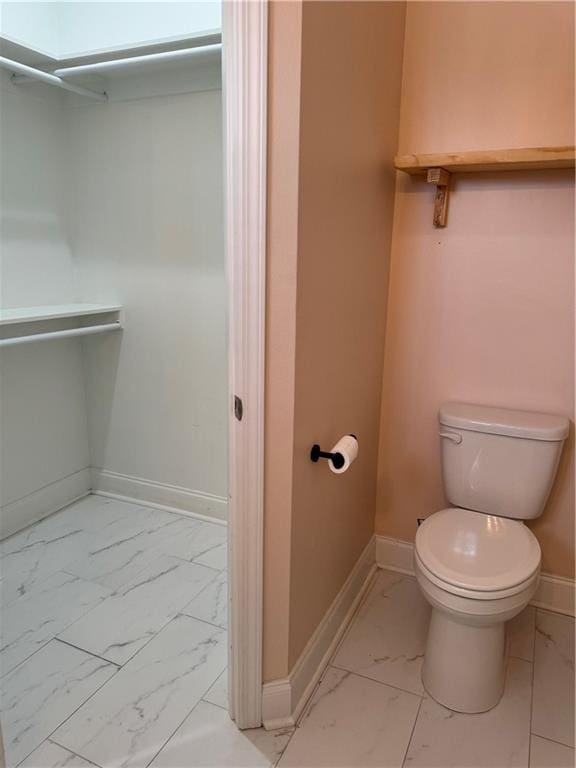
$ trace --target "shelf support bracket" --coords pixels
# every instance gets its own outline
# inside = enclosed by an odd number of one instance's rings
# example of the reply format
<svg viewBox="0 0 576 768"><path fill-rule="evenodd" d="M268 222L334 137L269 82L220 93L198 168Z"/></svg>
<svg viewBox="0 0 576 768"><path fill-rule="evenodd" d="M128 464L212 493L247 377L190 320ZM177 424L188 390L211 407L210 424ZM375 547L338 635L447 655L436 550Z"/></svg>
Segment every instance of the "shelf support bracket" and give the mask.
<svg viewBox="0 0 576 768"><path fill-rule="evenodd" d="M442 168L429 168L427 171L427 182L436 185L436 193L434 205L433 223L436 228L446 228L450 177L451 173Z"/></svg>

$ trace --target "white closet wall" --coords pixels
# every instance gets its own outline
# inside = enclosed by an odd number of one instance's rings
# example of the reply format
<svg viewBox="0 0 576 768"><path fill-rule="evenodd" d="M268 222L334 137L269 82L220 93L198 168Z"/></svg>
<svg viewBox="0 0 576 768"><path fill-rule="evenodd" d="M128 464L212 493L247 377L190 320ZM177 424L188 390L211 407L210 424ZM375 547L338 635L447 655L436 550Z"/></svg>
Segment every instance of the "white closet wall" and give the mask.
<svg viewBox="0 0 576 768"><path fill-rule="evenodd" d="M92 489L221 518L226 517L227 457L226 288L224 266L221 80L218 56L199 57L177 66L144 67L140 71L87 78L90 84L109 93L108 103L95 102L42 85L15 85L3 74L0 112L2 177L2 308L81 302L122 305L123 331L84 339L47 341L2 349L0 358L2 374L0 399L2 472L0 534L6 536Z"/></svg>
<svg viewBox="0 0 576 768"><path fill-rule="evenodd" d="M165 0L158 2L57 2L60 27L59 52L61 56L72 56L83 53L137 45L150 41L170 40L221 29L221 0L194 0L190 2L170 2Z"/></svg>
<svg viewBox="0 0 576 768"><path fill-rule="evenodd" d="M1 305L6 308L74 301L73 265L66 224L66 123L61 92L41 86L18 89L10 84L8 75L2 72L0 84L0 162L2 167L0 201L1 214L0 249ZM86 409L81 348L76 341L63 340L43 345L32 345L3 349L0 353L0 534L7 535L87 491L90 485Z"/></svg>
<svg viewBox="0 0 576 768"><path fill-rule="evenodd" d="M216 90L124 100L103 105L75 99L69 110L72 242L80 291L85 301L116 301L125 307L125 330L119 334L83 341L93 482L96 488L224 518L226 509L226 304L223 242L221 92ZM131 93L140 93L156 79L143 75L130 81ZM127 86L116 85L125 94Z"/></svg>
<svg viewBox="0 0 576 768"><path fill-rule="evenodd" d="M210 0L139 2L26 2L16 0L0 3L0 34L6 38L58 58L80 55L106 50L119 49L141 44L182 38L221 29L221 0Z"/></svg>

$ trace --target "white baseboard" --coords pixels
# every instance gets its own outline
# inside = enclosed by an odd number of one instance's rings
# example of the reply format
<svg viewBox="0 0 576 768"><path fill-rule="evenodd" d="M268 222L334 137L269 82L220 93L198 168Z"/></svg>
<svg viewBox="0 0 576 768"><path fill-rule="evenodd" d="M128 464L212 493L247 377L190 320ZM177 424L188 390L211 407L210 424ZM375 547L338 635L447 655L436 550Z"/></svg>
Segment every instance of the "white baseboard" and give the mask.
<svg viewBox="0 0 576 768"><path fill-rule="evenodd" d="M183 514L213 522L225 522L227 518L227 498L130 476L102 469L92 468L92 492L98 494Z"/></svg>
<svg viewBox="0 0 576 768"><path fill-rule="evenodd" d="M575 616L576 581L550 574L541 573L539 586L531 604L543 609L572 616ZM378 566L385 569L407 574L414 575L413 556L414 544L382 536L376 536L376 561Z"/></svg>
<svg viewBox="0 0 576 768"><path fill-rule="evenodd" d="M376 562L378 567L414 576L413 557L413 553L414 547L412 543L407 542L378 535L376 535Z"/></svg>
<svg viewBox="0 0 576 768"><path fill-rule="evenodd" d="M267 682L263 685L262 704L262 717L264 727L268 730L295 725L357 609L371 583L376 570L375 559L375 543L372 537L341 589L304 649L288 677Z"/></svg>
<svg viewBox="0 0 576 768"><path fill-rule="evenodd" d="M0 539L5 538L46 517L86 495L90 492L91 477L89 468L85 468L66 477L58 480L18 500L2 506L0 510Z"/></svg>
<svg viewBox="0 0 576 768"><path fill-rule="evenodd" d="M539 586L531 604L539 608L571 616L575 616L575 603L576 593L574 580L548 574L541 574Z"/></svg>

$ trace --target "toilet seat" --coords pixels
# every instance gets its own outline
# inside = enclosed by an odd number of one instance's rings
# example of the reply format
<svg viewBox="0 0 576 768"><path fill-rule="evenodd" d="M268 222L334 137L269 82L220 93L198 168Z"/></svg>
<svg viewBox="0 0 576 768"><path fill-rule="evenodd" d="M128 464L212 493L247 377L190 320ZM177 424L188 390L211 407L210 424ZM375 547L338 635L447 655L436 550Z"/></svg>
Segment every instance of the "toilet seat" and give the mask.
<svg viewBox="0 0 576 768"><path fill-rule="evenodd" d="M427 578L438 587L448 592L477 600L494 600L520 593L538 578L541 555L538 541L529 529L519 521L494 516L459 508L448 508L435 513L424 521L417 531L415 547L416 564Z"/></svg>
<svg viewBox="0 0 576 768"><path fill-rule="evenodd" d="M539 568L526 580L510 588L497 590L485 591L466 589L442 580L429 570L422 562L417 553L415 553L415 565L416 573L430 582L444 592L454 596L462 597L474 602L485 602L503 600L520 594L526 591L530 591L539 579Z"/></svg>

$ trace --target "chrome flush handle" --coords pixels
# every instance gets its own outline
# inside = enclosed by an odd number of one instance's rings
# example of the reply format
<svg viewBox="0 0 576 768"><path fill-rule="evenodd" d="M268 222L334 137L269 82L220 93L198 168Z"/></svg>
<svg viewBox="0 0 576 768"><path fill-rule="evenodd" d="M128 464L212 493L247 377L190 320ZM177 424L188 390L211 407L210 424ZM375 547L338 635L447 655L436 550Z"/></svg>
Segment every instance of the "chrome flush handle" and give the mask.
<svg viewBox="0 0 576 768"><path fill-rule="evenodd" d="M439 432L439 436L442 438L447 439L451 441L456 444L460 444L462 441L462 436L457 433L443 432Z"/></svg>

